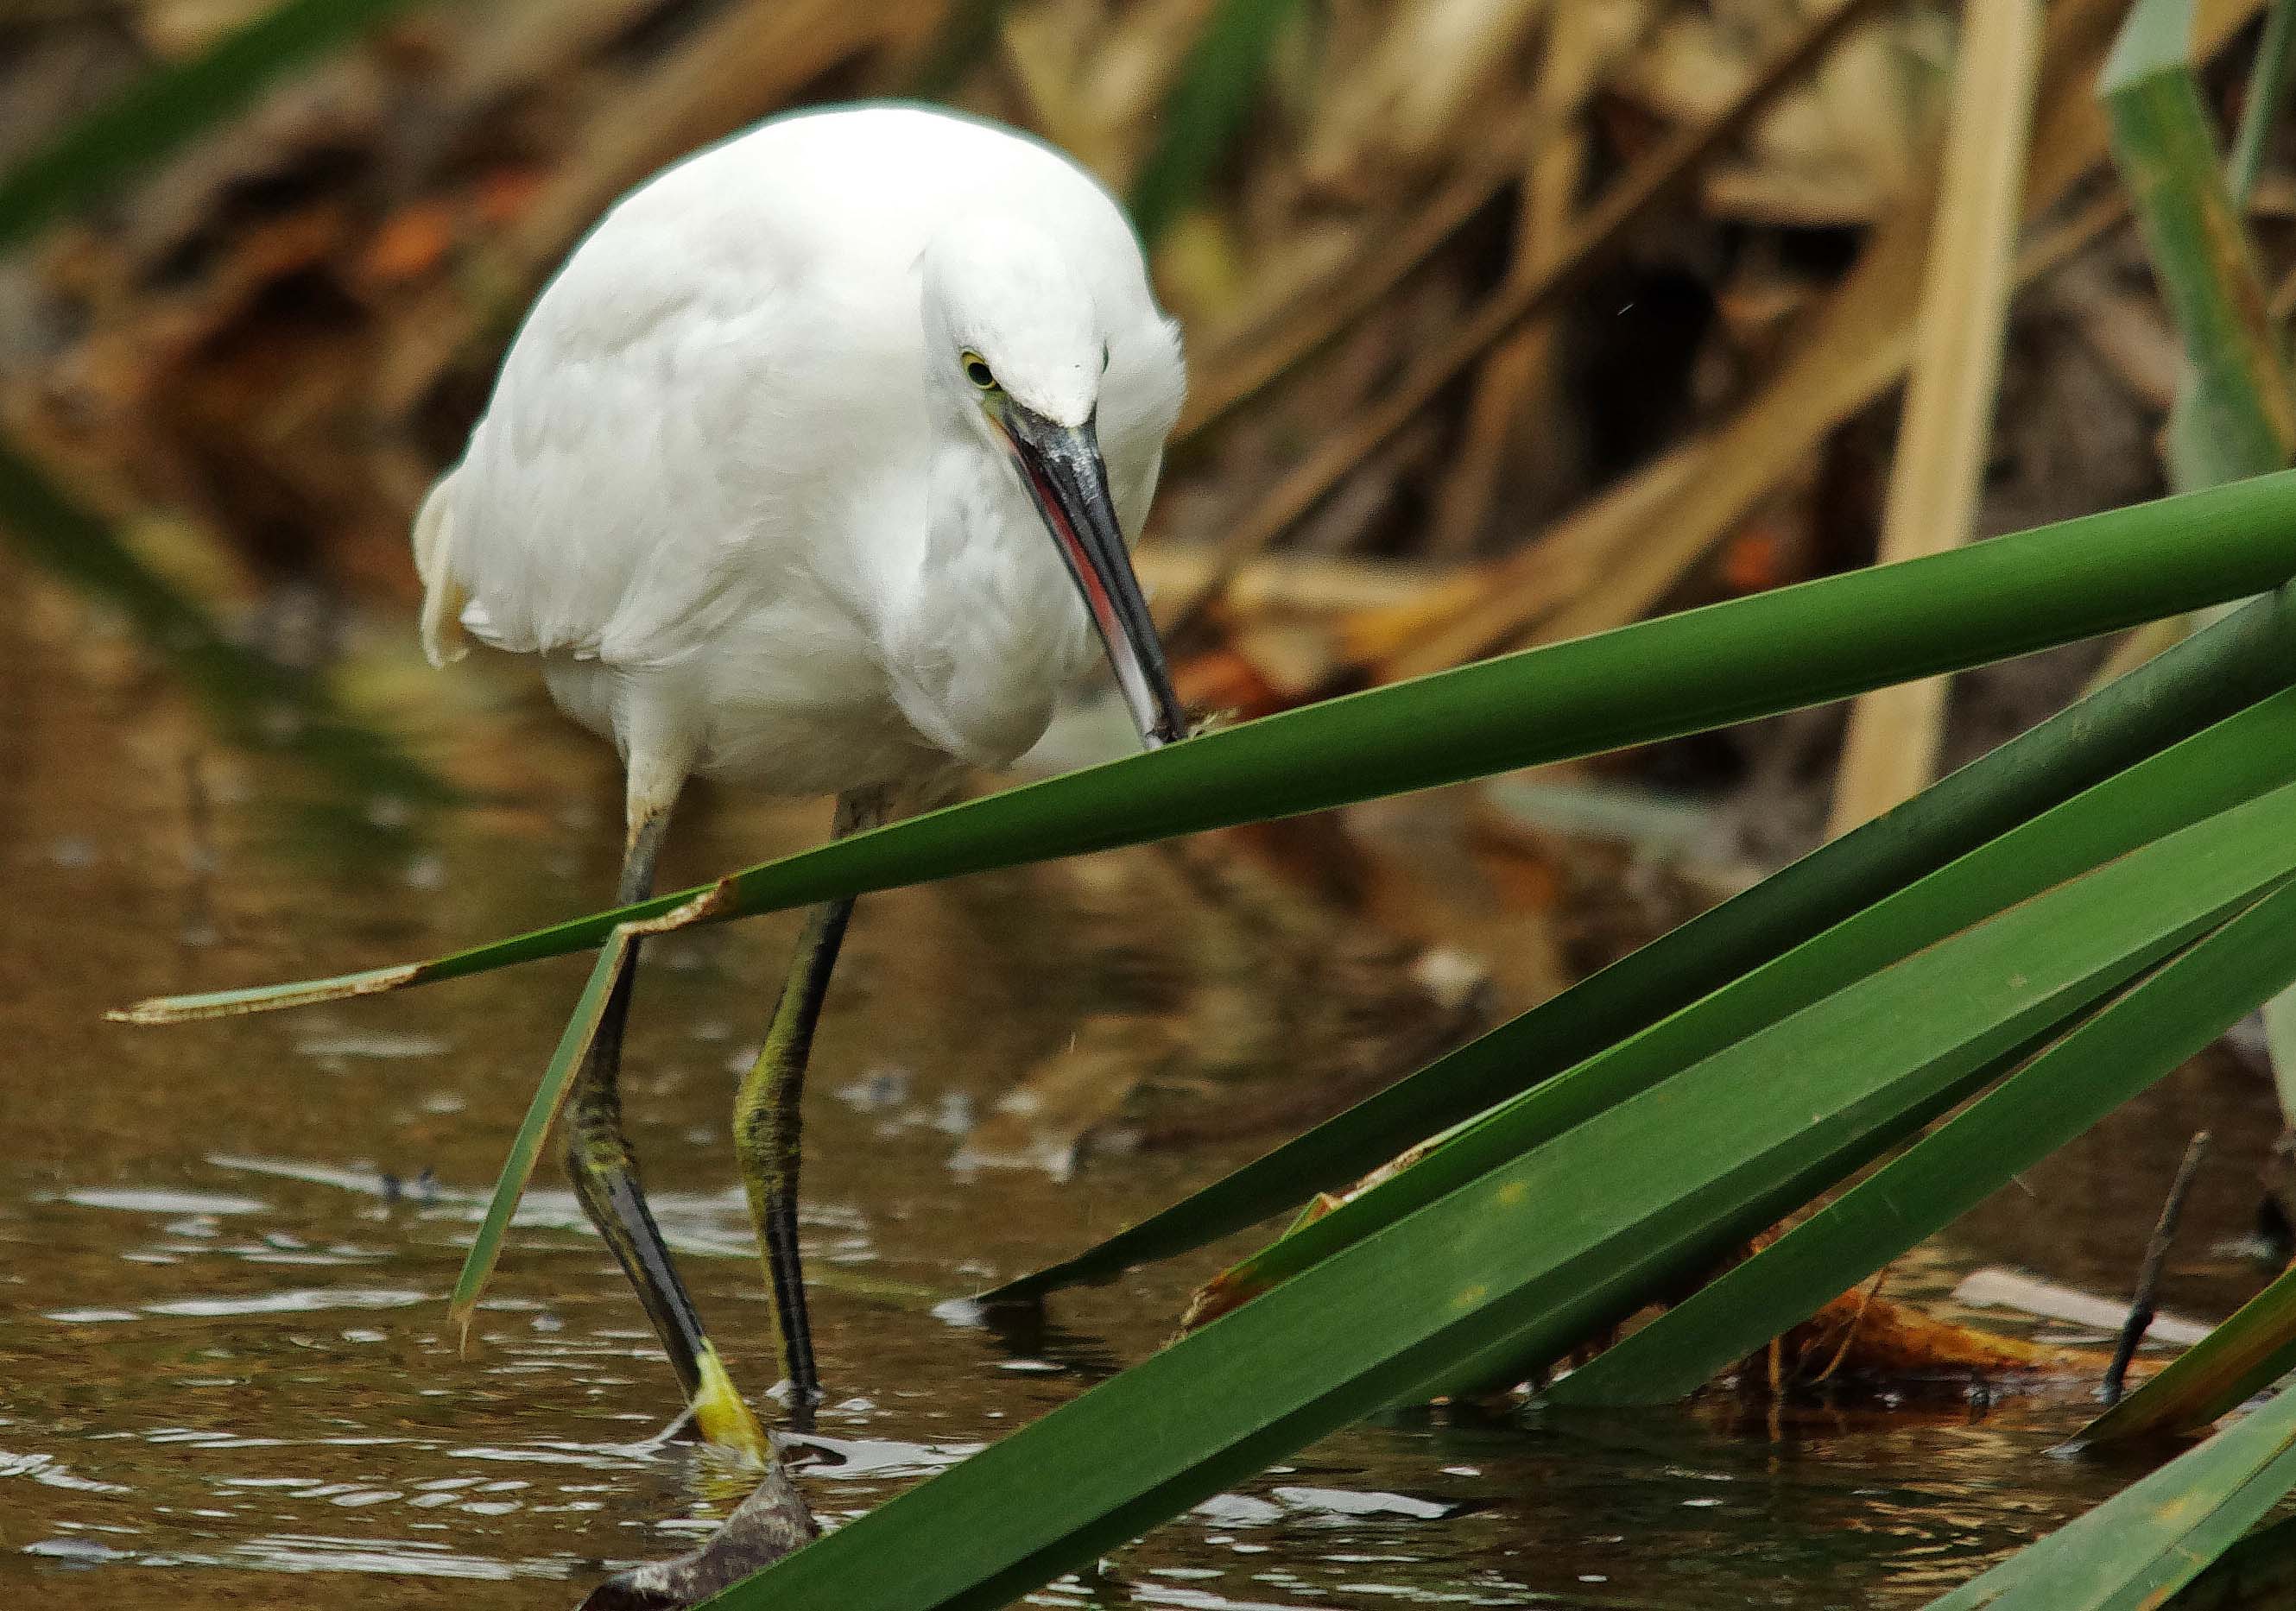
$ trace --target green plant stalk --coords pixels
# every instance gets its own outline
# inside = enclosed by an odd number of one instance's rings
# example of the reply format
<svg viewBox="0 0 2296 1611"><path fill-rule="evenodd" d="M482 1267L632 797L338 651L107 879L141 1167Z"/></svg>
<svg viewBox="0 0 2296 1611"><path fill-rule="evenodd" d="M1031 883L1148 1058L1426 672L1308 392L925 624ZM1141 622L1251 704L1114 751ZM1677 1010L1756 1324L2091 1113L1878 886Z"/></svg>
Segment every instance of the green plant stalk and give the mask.
<svg viewBox="0 0 2296 1611"><path fill-rule="evenodd" d="M1468 1124L1476 1115L1588 1059L2018 826L2193 733L2287 687L2296 675L2296 598L2286 591L2257 601L1868 823L1492 1032L1158 1214L1074 1256L986 1294L988 1301L1017 1301L1190 1249L1251 1224L1315 1190L1337 1189L1389 1160L1399 1138Z"/></svg>
<svg viewBox="0 0 2296 1611"><path fill-rule="evenodd" d="M1638 1271L1661 1268L1775 1189L2129 977L2272 881L2296 872L2296 785L2208 819L1953 937L1767 1030L1440 1198L721 1595L717 1607L898 1611L1002 1605L1260 1466L1506 1343L1558 1352L1573 1342L1562 1316L1624 1301Z"/></svg>
<svg viewBox="0 0 2296 1611"><path fill-rule="evenodd" d="M2215 139L2190 58L2190 0L2137 0L2108 61L2100 87L2109 119L2112 146L2192 366L2171 433L2171 461L2180 487L2210 484L2285 465L2296 453L2296 388L2268 311L2269 298L2251 241L2219 164Z"/></svg>
<svg viewBox="0 0 2296 1611"><path fill-rule="evenodd" d="M2296 976L2296 887L2283 885L2107 1004L1964 1112L1754 1255L1551 1388L1550 1402L1576 1405L1656 1403L1679 1398L1801 1321L1951 1222L2187 1059Z"/></svg>
<svg viewBox="0 0 2296 1611"><path fill-rule="evenodd" d="M1237 1264L1222 1280L1242 1292L1262 1291L1454 1186L1664 1080L1667 1076L1980 920L2172 832L2296 780L2296 691L2288 691L2241 713L2044 813L1596 1056L1485 1113L1403 1170Z"/></svg>
<svg viewBox="0 0 2296 1611"><path fill-rule="evenodd" d="M603 947L514 1138L463 1266L449 1305L449 1317L463 1346L479 1302L493 1270L519 1201L578 1067L590 1052L630 946L629 931L618 928Z"/></svg>
<svg viewBox="0 0 2296 1611"><path fill-rule="evenodd" d="M2284 474L2069 521L1918 560L1824 578L1319 703L890 825L727 876L695 912L707 921L1313 811L1672 737L1846 697L1888 683L1954 671L2266 590L2296 573L2296 474ZM598 945L617 923L663 916L706 892L690 889L424 961L319 980L163 999L115 1015L128 1021L155 1022L266 1010L454 977Z"/></svg>
<svg viewBox="0 0 2296 1611"><path fill-rule="evenodd" d="M2296 1484L2296 1393L2284 1393L2266 1406L1959 1589L1931 1602L1924 1611L2143 1611L2163 1604L2232 1546Z"/></svg>
<svg viewBox="0 0 2296 1611"><path fill-rule="evenodd" d="M2226 172L2226 188L2235 207L2244 212L2253 194L2273 126L2285 101L2292 62L2296 56L2296 0L2272 0L2248 85L2241 120Z"/></svg>
<svg viewBox="0 0 2296 1611"><path fill-rule="evenodd" d="M2279 469L2296 453L2296 393L2243 214L2286 81L2296 7L2278 0L2267 17L2232 160L2222 181L2218 178L2214 138L2190 53L2190 0L2143 0L2128 16L2101 86L2112 126L2112 142L2185 347L2185 372L2169 421L2166 454L2171 483L2178 491L2191 491ZM2296 1002L2275 998L2264 1009L2268 1051L2284 1112L2296 1116Z"/></svg>
<svg viewBox="0 0 2296 1611"><path fill-rule="evenodd" d="M1764 1231L1997 1082L2096 1007L2094 995L2085 993L2061 1004L2069 1010L2021 1043L1957 1070L1892 1112L1877 1116L1831 1150L1801 1164L1688 1233L1644 1250L1616 1271L1604 1272L1523 1337L1508 1337L1417 1388L1416 1400L1485 1397L1509 1392L1545 1376L1562 1355L1551 1351L1554 1337L1571 1337L1570 1348L1605 1336L1641 1309L1709 1275ZM2100 980L2094 988L2102 993L2112 987Z"/></svg>
<svg viewBox="0 0 2296 1611"><path fill-rule="evenodd" d="M260 91L288 70L340 45L409 7L411 0L288 0L191 58L151 72L0 179L0 253L19 245L45 224L101 196L251 102Z"/></svg>

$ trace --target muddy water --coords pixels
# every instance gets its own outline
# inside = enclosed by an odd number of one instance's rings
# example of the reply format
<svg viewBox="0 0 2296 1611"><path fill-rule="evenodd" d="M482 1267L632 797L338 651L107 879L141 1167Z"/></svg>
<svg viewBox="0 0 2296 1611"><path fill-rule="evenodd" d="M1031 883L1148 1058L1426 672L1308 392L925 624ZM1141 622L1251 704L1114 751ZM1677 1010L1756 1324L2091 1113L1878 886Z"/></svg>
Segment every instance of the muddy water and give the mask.
<svg viewBox="0 0 2296 1611"><path fill-rule="evenodd" d="M580 965L552 964L343 1008L160 1032L102 1025L100 1009L142 994L357 966L425 953L586 905L610 881L611 780L590 747L483 680L421 684L388 656L365 673L368 692L406 711L422 751L484 799L435 820L219 749L132 660L54 624L0 641L0 818L12 912L0 945L0 1604L176 1610L226 1605L567 1607L607 1567L682 1550L722 1511L720 1485L684 1444L658 1443L674 1396L636 1306L551 1175L531 1199L466 1356L446 1329L443 1304L485 1189L578 981ZM1913 1605L2100 1497L2115 1478L2042 1453L2087 1408L2076 1394L1984 1404L1951 1392L1924 1405L1804 1412L1784 1420L1707 1411L1561 1418L1417 1413L1335 1436L1040 1599L1048 1603L1216 1607L1440 1604L1590 1607ZM1214 1175L1252 1147L1093 1159L1072 1179L952 1166L974 1119L1095 1001L1036 928L1042 886L1016 876L865 904L820 1040L809 1108L806 1223L828 1402L806 1487L825 1517L851 1517L1156 1346L1209 1257L1057 1303L1049 1331L1022 1353L934 1317L933 1303L1070 1249ZM791 927L772 919L666 947L648 973L631 1042L627 1105L666 1221L737 1379L755 1391L778 1374L724 1123L728 1092ZM1963 1270L2005 1257L2109 1291L2123 1284L2189 1131L2213 1124L2219 1142L2169 1288L2175 1307L2220 1313L2256 1277L2210 1245L2239 1230L2267 1124L2261 1086L2218 1066L2192 1072L2001 1197L1893 1290L1941 1294ZM698 812L670 871L694 878L817 832L812 814L717 802Z"/></svg>

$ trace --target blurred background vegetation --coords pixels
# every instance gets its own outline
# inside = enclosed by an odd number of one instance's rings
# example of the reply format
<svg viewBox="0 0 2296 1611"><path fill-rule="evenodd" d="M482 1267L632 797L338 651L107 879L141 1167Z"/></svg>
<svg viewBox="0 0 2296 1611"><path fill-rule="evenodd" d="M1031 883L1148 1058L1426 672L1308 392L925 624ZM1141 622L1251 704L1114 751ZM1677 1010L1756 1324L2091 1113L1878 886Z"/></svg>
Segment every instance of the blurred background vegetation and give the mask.
<svg viewBox="0 0 2296 1611"><path fill-rule="evenodd" d="M14 253L0 274L0 398L12 438L127 535L131 548L274 658L314 666L411 607L406 516L426 479L457 450L520 310L588 223L620 191L676 156L788 106L922 93L1032 129L1077 153L1135 204L1166 300L1188 328L1193 393L1145 561L1197 701L1244 713L1870 561L1882 522L1899 388L1923 300L1924 239L1956 219L1938 200L1956 8L1861 4L1849 29L1816 0L1485 0L968 1L497 0L473 5L372 6L363 45L308 62L246 112ZM2034 146L2021 191L2030 217L1974 535L2131 501L2163 485L2152 443L2177 382L2179 350L2111 186L2093 86L2122 8L2105 0L2059 0L2030 60ZM192 60L266 8L232 0L63 4L17 9L0 52L0 163L12 167L153 66ZM1827 816L1841 717L1828 713L1639 757L1632 777L1721 800L1730 851L1766 863L1812 843ZM2087 674L2079 654L1966 680L1946 733L1890 730L1922 772L1993 741L2057 703ZM2251 202L2269 238L2296 193L2269 161ZM2203 6L2207 41L2232 40L2260 6ZM2214 84L2230 114L2243 79Z"/></svg>

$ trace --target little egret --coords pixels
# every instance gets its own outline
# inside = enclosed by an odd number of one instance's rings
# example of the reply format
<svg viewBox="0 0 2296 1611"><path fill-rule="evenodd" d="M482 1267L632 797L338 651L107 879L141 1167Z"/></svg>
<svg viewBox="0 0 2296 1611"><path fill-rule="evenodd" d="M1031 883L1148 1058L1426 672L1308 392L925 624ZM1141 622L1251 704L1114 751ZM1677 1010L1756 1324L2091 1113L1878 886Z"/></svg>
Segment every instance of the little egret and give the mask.
<svg viewBox="0 0 2296 1611"><path fill-rule="evenodd" d="M1177 328L1154 303L1139 244L1110 194L1062 153L995 125L915 108L865 106L783 117L669 168L616 204L542 293L516 339L463 459L431 490L414 525L426 650L435 664L460 657L466 639L537 658L555 703L620 748L627 779L622 903L647 897L672 806L689 775L722 775L780 794L836 797L835 834L874 824L913 786L954 763L1004 766L1042 735L1058 691L1091 664L1095 633L1145 745L1182 737L1185 724L1127 551L1146 515L1185 383ZM708 1438L743 1445L758 1436L656 1230L620 1121L617 1072L633 974L626 966L567 1103L567 1164L579 1198L639 1294ZM810 1042L853 902L813 910L758 1057L735 1094L734 1134L800 1414L818 1396L796 1232L800 1095Z"/></svg>

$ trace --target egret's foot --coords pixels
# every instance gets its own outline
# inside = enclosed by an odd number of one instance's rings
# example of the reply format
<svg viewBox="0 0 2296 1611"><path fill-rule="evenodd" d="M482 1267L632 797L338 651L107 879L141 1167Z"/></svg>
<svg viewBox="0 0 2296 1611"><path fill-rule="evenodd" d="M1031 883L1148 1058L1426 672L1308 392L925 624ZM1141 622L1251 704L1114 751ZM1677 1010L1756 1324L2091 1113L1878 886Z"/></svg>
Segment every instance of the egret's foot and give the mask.
<svg viewBox="0 0 2296 1611"><path fill-rule="evenodd" d="M734 1452L758 1467L770 1468L775 1461L771 1445L758 1421L735 1388L713 1345L704 1339L696 1353L701 1385L692 1402L693 1421L701 1437L709 1443Z"/></svg>
<svg viewBox="0 0 2296 1611"><path fill-rule="evenodd" d="M823 1399L817 1391L808 1396L792 1393L790 1396L784 1418L784 1425L790 1433L799 1435L808 1435L816 1430L816 1411Z"/></svg>
<svg viewBox="0 0 2296 1611"><path fill-rule="evenodd" d="M582 1602L578 1611L683 1611L812 1541L818 1534L815 1520L783 1467L768 1451L764 1480L701 1547L682 1557L631 1568L605 1580Z"/></svg>

